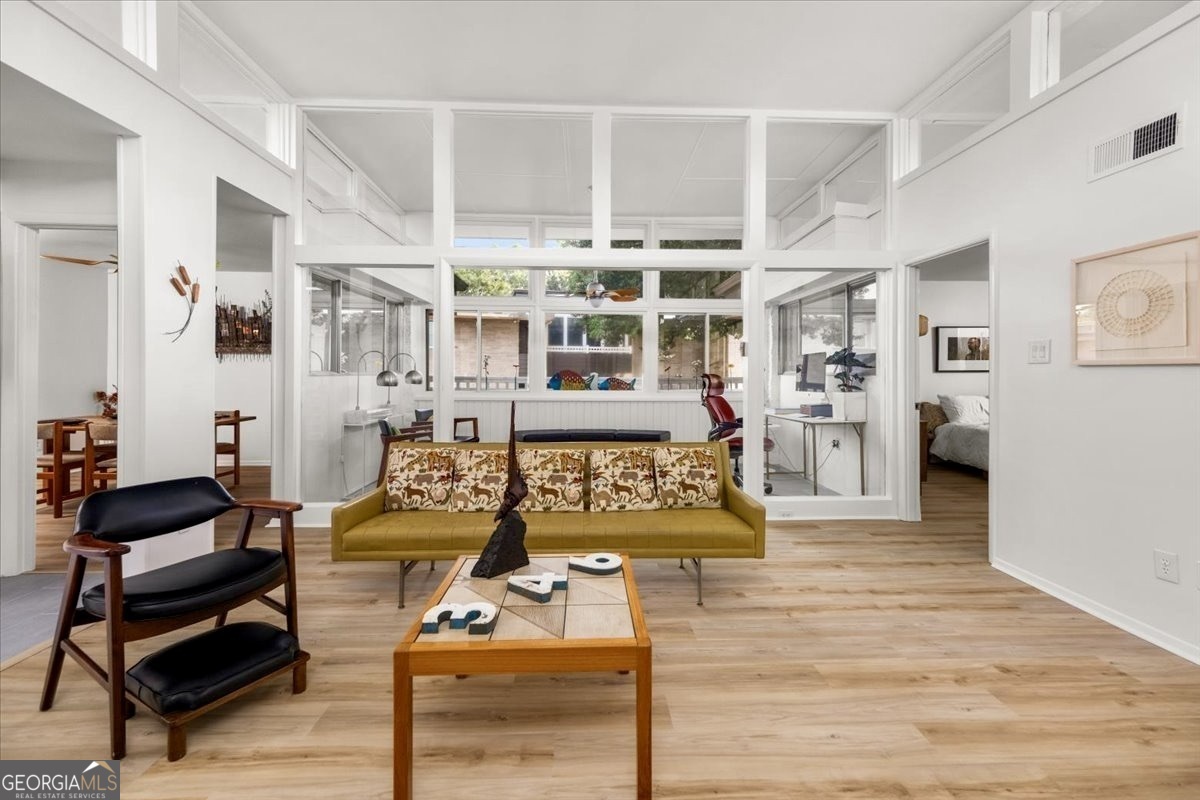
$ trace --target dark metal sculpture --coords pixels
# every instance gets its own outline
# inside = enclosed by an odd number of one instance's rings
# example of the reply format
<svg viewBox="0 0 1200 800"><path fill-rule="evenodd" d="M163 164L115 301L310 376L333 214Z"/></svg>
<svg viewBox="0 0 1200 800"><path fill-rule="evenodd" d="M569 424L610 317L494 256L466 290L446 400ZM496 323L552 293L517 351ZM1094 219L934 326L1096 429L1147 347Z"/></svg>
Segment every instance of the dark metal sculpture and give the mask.
<svg viewBox="0 0 1200 800"><path fill-rule="evenodd" d="M510 407L510 433L508 447L508 481L500 507L493 520L499 522L471 572L472 577L491 578L529 564L528 554L524 546L524 538L527 527L516 507L528 495L528 487L518 465L515 435L515 400Z"/></svg>

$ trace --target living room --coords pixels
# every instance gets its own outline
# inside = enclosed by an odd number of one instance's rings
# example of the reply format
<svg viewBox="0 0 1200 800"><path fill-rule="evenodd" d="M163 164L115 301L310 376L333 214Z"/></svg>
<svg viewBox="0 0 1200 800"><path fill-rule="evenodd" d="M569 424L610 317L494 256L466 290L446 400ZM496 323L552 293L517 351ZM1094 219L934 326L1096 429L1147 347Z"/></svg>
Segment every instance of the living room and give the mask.
<svg viewBox="0 0 1200 800"><path fill-rule="evenodd" d="M271 496L304 503L296 518L301 643L313 656L304 695L273 684L194 723L189 756L167 763L159 722L135 715L123 770L128 796L268 795L296 779L332 796L386 795L391 777L390 653L446 574L447 562L408 574L409 607L395 608L398 563L329 560L332 509L373 487L379 465L378 418L403 427L431 408L434 439L452 442L457 418L475 418L482 442L505 442L512 401L520 428L667 430L673 443L705 442L712 424L701 402L701 373L719 374L741 427L741 489L767 513L766 559L705 559L703 607L675 558L639 558L633 566L655 652L655 780L658 793L769 796L903 787L914 797L1021 789L1065 796L1182 797L1195 772L1200 560L1192 486L1200 482L1195 364L1089 367L1073 364L1072 261L1196 230L1197 132L1180 113L1179 145L1109 176L1088 181L1083 154L1107 136L1200 101L1198 4L1100 4L1105 20L1056 3L850 5L841 3L583 4L384 4L375 9L407 47L350 47L356 36L378 36L366 7L286 4L6 2L2 8L3 67L114 124L117 204L76 223L118 230L120 486L214 472L213 420L229 365L215 359L210 287L218 285L218 179L272 210L271 268L254 278L275 300L269 397L261 397ZM415 725L418 795L491 786L620 797L633 794L633 676L419 678ZM992 403L987 479L961 471L922 495L916 403L933 341L919 335L921 262L982 246L991 277L986 304L939 308L930 326L990 325L990 368L970 385ZM36 711L46 646L2 669L3 758L104 758L104 695L68 663L53 710ZM4 438L2 555L5 576L39 571L31 434L40 415L26 383L32 313L22 283L4 297ZM799 393L798 357L848 348L871 355L865 417L797 424L789 409L822 402L837 384L829 364L825 392ZM125 558L127 576L228 546L236 533L221 523L146 542ZM25 233L65 221L4 197L5 276L17 275ZM202 290L191 329L172 343L184 309L167 277L180 262ZM606 46L631 28L672 44L669 58ZM864 63L811 86L835 45L863 53ZM1113 426L1152 391L1154 422ZM1155 762L1132 743L1164 718ZM1175 555L1177 583L1155 577L1155 550ZM1077 754L1062 770L1042 755L1058 747ZM1051 343L1048 364L1028 360L1033 341ZM215 759L241 759L239 772L213 776ZM598 710L577 726L579 692ZM566 393L567 370L593 387ZM232 69L254 92L224 86ZM38 113L4 101L5 116Z"/></svg>

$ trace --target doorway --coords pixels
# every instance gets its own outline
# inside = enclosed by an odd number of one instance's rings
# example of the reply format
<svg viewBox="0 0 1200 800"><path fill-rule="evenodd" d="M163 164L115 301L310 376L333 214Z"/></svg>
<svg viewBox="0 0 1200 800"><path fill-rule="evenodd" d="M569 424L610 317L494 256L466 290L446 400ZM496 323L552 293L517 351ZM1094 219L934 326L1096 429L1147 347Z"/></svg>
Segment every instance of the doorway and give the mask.
<svg viewBox="0 0 1200 800"><path fill-rule="evenodd" d="M921 502L936 500L938 505L956 508L956 519L987 527L992 436L991 413L994 401L991 374L996 345L991 316L990 243L984 240L911 264L915 277L918 319L915 355L916 367L915 392L919 423L916 456Z"/></svg>
<svg viewBox="0 0 1200 800"><path fill-rule="evenodd" d="M216 305L215 446L214 474L235 497L272 497L273 416L276 396L273 365L274 275L274 228L279 211L220 178L216 186L216 272L214 297Z"/></svg>

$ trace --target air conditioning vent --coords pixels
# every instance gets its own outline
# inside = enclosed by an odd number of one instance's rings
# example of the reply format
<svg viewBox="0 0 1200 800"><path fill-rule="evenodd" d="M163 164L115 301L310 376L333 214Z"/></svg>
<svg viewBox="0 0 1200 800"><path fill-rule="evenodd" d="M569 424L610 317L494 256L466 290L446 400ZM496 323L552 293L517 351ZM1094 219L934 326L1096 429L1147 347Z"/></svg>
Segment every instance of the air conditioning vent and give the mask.
<svg viewBox="0 0 1200 800"><path fill-rule="evenodd" d="M1091 147L1089 163L1089 180L1099 179L1158 155L1173 151L1180 147L1180 112L1174 112L1151 122L1126 130Z"/></svg>

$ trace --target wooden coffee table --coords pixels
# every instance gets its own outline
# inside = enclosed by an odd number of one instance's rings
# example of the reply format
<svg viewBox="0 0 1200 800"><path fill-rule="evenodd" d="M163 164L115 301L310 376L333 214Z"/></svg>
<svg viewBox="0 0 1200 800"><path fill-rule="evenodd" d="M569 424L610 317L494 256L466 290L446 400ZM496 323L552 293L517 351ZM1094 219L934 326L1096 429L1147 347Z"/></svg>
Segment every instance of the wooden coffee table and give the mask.
<svg viewBox="0 0 1200 800"><path fill-rule="evenodd" d="M567 569L567 555L530 556L530 564L514 573L534 575L550 572L568 576L568 589L554 591L550 602L543 604L507 590L508 573L489 580L470 577L476 557L460 557L424 609L443 603L490 602L500 609L494 630L487 634L469 634L466 629L452 630L444 622L436 634L421 633L421 614L394 652L394 797L400 800L412 798L413 729L413 676L610 671L636 670L637 799L651 798L651 642L647 634L629 557L622 555L622 571L605 577Z"/></svg>

